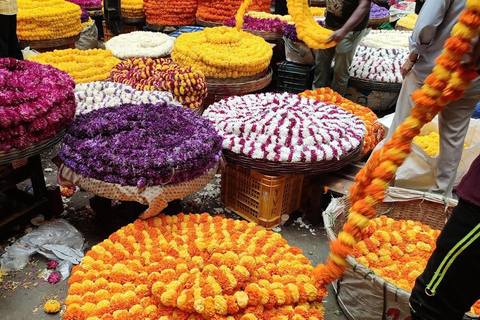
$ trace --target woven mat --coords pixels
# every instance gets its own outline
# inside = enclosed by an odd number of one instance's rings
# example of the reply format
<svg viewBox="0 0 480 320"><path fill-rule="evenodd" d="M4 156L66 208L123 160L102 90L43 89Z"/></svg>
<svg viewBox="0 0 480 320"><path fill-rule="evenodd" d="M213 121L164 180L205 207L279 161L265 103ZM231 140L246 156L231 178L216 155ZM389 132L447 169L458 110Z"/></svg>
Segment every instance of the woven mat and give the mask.
<svg viewBox="0 0 480 320"><path fill-rule="evenodd" d="M204 175L193 180L173 185L153 186L140 189L135 186L123 186L119 184L105 182L100 180L85 177L76 173L70 168L62 164L58 171L58 175L59 184L62 185L65 180L74 184L80 188L101 197L123 201L135 201L149 206L147 210L140 215L139 218L146 219L157 215L167 206L169 201L182 198L198 190L203 187L211 181L217 172L219 164L217 164Z"/></svg>

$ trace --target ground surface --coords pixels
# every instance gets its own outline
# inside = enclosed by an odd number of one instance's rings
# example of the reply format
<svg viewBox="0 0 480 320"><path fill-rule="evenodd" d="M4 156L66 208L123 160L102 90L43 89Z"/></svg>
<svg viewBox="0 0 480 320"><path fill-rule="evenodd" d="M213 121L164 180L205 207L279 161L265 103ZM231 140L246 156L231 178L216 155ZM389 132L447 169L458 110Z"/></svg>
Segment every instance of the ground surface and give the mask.
<svg viewBox="0 0 480 320"><path fill-rule="evenodd" d="M68 287L67 281L63 280L55 284L50 284L43 279L49 276L46 267L48 260L39 255L35 255L30 260L29 264L21 271L7 273L0 277L0 319L4 320L51 319L61 319L61 314L51 315L44 313L43 306L48 299L57 299L62 302L66 299ZM89 199L93 197L89 193L77 191L72 197L63 198L65 210L59 218L66 219L84 235L88 248L105 239L112 233L137 218L125 210L120 210L115 217L104 213L88 211ZM302 217L292 216L286 225L273 229L278 232L292 245L302 249L306 257L310 259L313 265L323 262L328 252L328 243L323 225L313 226L306 223ZM222 214L229 218L242 219L226 209L220 203L220 179L218 175L203 189L181 201L181 205L172 210L196 213L208 212L212 214ZM55 154L55 150L42 154L42 159L47 185L56 185L56 167L50 160ZM343 320L347 319L339 309L332 291L325 302L325 320ZM36 228L32 225L19 225L17 233L13 236L0 236L0 254L3 254L6 247L14 243L16 239Z"/></svg>

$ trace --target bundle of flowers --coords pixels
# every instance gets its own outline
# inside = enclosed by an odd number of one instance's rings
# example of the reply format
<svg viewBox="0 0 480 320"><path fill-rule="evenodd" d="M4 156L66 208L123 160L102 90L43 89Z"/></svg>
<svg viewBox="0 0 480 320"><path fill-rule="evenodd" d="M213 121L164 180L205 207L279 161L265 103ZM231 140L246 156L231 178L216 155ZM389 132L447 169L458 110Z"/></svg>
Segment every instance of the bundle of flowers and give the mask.
<svg viewBox="0 0 480 320"><path fill-rule="evenodd" d="M72 37L79 34L82 30L80 18L81 16L81 10L78 5L62 0L18 0L18 6L19 10L17 16L17 35L20 40L47 40Z"/></svg>
<svg viewBox="0 0 480 320"><path fill-rule="evenodd" d="M283 21L285 21L289 23L289 24L293 24L294 23L290 15L281 15L273 14L261 11L249 11L245 14L254 18L265 19L273 19L277 18Z"/></svg>
<svg viewBox="0 0 480 320"><path fill-rule="evenodd" d="M81 83L104 80L108 78L113 68L120 60L114 57L111 51L107 50L97 49L82 50L76 49L66 49L64 50L55 50L52 52L46 52L29 58L29 60L35 61L44 64L48 64L68 73L75 81L77 83Z"/></svg>
<svg viewBox="0 0 480 320"><path fill-rule="evenodd" d="M76 104L73 90L75 85L73 79L63 72L55 68L28 61L21 61L3 57L0 61L0 151L7 151L13 148L23 148L52 137L72 121L75 113Z"/></svg>
<svg viewBox="0 0 480 320"><path fill-rule="evenodd" d="M80 20L82 24L90 20L90 18L89 14L85 9L81 8L81 15Z"/></svg>
<svg viewBox="0 0 480 320"><path fill-rule="evenodd" d="M190 25L195 25L195 15L198 5L198 0L175 0L167 1L147 0L143 2L147 23L157 25L171 26Z"/></svg>
<svg viewBox="0 0 480 320"><path fill-rule="evenodd" d="M376 19L390 17L390 13L389 10L374 3L371 3L370 14L369 18L372 19Z"/></svg>
<svg viewBox="0 0 480 320"><path fill-rule="evenodd" d="M420 135L413 138L413 142L422 148L429 156L434 157L438 155L440 150L440 143L439 141L440 137L438 133L436 132L431 132L425 135ZM467 143L464 143L464 148L468 147Z"/></svg>
<svg viewBox="0 0 480 320"><path fill-rule="evenodd" d="M266 70L269 65L272 55L272 47L262 38L243 31L239 31L233 28L223 26L221 27L207 28L202 31L193 33L188 33L180 35L175 42L172 54L172 60L184 67L189 67L201 69L206 77L221 78L235 78L255 75Z"/></svg>
<svg viewBox="0 0 480 320"><path fill-rule="evenodd" d="M373 48L382 49L398 49L409 50L409 37L412 33L408 31L388 30L371 30L367 35L362 38L360 45Z"/></svg>
<svg viewBox="0 0 480 320"><path fill-rule="evenodd" d="M113 53L114 56L120 59L126 59L134 57L140 58L141 57L157 58L170 55L172 51L175 39L167 35L160 32L136 31L131 33L121 34L114 37L105 43L105 48Z"/></svg>
<svg viewBox="0 0 480 320"><path fill-rule="evenodd" d="M102 7L102 0L66 0L79 6L83 8L95 8Z"/></svg>
<svg viewBox="0 0 480 320"><path fill-rule="evenodd" d="M281 162L311 162L338 159L359 147L365 136L365 123L356 116L338 107L287 93L263 93L227 98L211 105L204 114L212 122L219 133L224 137L223 148L238 154L243 154L254 159L262 159Z"/></svg>
<svg viewBox="0 0 480 320"><path fill-rule="evenodd" d="M288 24L286 21L281 20L277 18L271 19L259 18L255 18L248 15L244 16L243 30L267 31L268 32L282 33L284 29ZM236 20L234 16L223 24L230 27L236 27Z"/></svg>
<svg viewBox="0 0 480 320"><path fill-rule="evenodd" d="M361 45L357 47L353 61L349 69L349 73L350 77L368 80L377 82L394 83L400 83L404 80L401 74L401 67L408 57L408 50L400 49L386 49L366 47Z"/></svg>
<svg viewBox="0 0 480 320"><path fill-rule="evenodd" d="M202 72L191 68L183 68L168 59L152 59L143 57L137 59L131 58L118 64L111 73L109 80L130 85L138 90L151 91L168 91L186 108L197 108L201 106L207 94L207 87L206 80Z"/></svg>
<svg viewBox="0 0 480 320"><path fill-rule="evenodd" d="M66 165L82 176L112 183L141 187L159 185L168 183L175 184L194 179L208 172L218 161L221 154L221 139L208 120L199 116L193 112L163 101L155 104L127 104L99 109L77 117L75 121L68 129L60 150L59 155Z"/></svg>
<svg viewBox="0 0 480 320"><path fill-rule="evenodd" d="M399 27L410 30L413 30L414 27L418 18L418 16L417 14L411 13L406 16L399 19L396 26Z"/></svg>
<svg viewBox="0 0 480 320"><path fill-rule="evenodd" d="M176 104L181 107L181 104L174 100L171 93L162 91L143 91L137 90L129 85L113 82L104 81L100 82L93 82L77 84L75 88L75 96L77 104L76 114L84 114L101 108L112 107L128 103L135 104L155 104L159 102L166 102L171 105Z"/></svg>
<svg viewBox="0 0 480 320"><path fill-rule="evenodd" d="M172 216L161 215L147 220L137 220L114 233L106 240L94 246L71 272L64 320L111 319L274 319L323 320L322 298L326 297L326 290L319 290L313 285L312 266L300 249L291 246L278 234L244 221L214 217L204 213Z"/></svg>
<svg viewBox="0 0 480 320"><path fill-rule="evenodd" d="M284 28L283 33L284 36L292 41L297 42L303 43L303 41L298 38L297 31L295 25L296 24L289 24ZM324 22L322 21L317 21L318 24L323 27L324 26Z"/></svg>
<svg viewBox="0 0 480 320"><path fill-rule="evenodd" d="M204 21L223 23L232 17L235 16L243 1L241 0L199 0L198 9L196 13L196 17ZM249 11L261 12L270 13L270 1L264 0L253 0L248 7Z"/></svg>
<svg viewBox="0 0 480 320"><path fill-rule="evenodd" d="M359 117L365 123L366 129L366 133L364 138L362 154L365 154L374 149L374 148L378 142L377 133L381 128L375 125L378 118L374 112L368 108L355 103L342 97L341 95L329 88L320 88L313 90L307 90L299 94L301 97L308 98L323 102L329 104L333 104Z"/></svg>
<svg viewBox="0 0 480 320"><path fill-rule="evenodd" d="M121 13L123 18L145 18L145 12L143 6L143 0L121 0Z"/></svg>

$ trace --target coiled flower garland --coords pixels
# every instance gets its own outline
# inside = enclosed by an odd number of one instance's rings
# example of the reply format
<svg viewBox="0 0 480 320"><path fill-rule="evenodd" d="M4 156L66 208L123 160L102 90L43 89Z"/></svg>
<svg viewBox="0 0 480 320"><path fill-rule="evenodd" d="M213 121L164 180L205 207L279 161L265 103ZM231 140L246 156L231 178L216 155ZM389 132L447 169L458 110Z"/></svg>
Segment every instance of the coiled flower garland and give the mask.
<svg viewBox="0 0 480 320"><path fill-rule="evenodd" d="M352 204L349 213L348 219L337 239L330 244L331 252L326 264L317 266L313 271L317 286L321 287L341 277L349 266L346 257L353 254L354 246L361 236L361 230L368 226L369 220L375 216L377 212L375 206L383 201L385 197L385 192L399 167L410 153L412 139L418 135L424 124L431 121L447 104L462 97L464 92L478 75L474 69L461 67L464 56L470 51L472 39L478 35L480 24L480 1L467 0L466 8L453 28L451 36L445 43L443 52L436 60L437 64L420 89L413 93L412 97L414 104L409 117L398 127L390 140L386 143L382 149L375 152L362 170L355 176L356 184L351 188L349 200Z"/></svg>
<svg viewBox="0 0 480 320"><path fill-rule="evenodd" d="M175 216L162 215L146 220L138 220L114 233L108 239L93 247L82 260L81 264L73 268L66 304L65 320L104 319L239 319L244 320L267 319L323 319L322 299L326 294L326 289L318 290L311 283L312 265L298 248L290 247L280 235L266 230L252 223L202 214L179 215Z"/></svg>

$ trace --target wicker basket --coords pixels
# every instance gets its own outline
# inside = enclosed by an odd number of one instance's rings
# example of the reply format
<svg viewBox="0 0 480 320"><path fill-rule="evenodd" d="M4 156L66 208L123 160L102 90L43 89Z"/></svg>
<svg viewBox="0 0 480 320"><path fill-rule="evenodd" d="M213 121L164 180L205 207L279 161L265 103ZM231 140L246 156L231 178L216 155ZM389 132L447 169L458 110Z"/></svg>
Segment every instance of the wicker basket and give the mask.
<svg viewBox="0 0 480 320"><path fill-rule="evenodd" d="M379 27L383 24L389 22L389 16L385 16L387 17L377 18L371 18L369 19L367 27L374 29L378 28Z"/></svg>
<svg viewBox="0 0 480 320"><path fill-rule="evenodd" d="M0 165L6 164L36 155L37 155L53 147L62 140L66 132L66 129L63 129L54 136L50 138L40 142L38 142L27 147L22 149L12 149L8 151L4 152L0 152Z"/></svg>
<svg viewBox="0 0 480 320"><path fill-rule="evenodd" d="M401 83L393 83L379 82L363 79L350 77L348 85L354 88L359 89L369 90L376 91L380 91L396 93L400 92L402 85Z"/></svg>
<svg viewBox="0 0 480 320"><path fill-rule="evenodd" d="M140 17L138 18L122 18L122 20L123 24L130 25L145 25L146 21L146 18L144 17Z"/></svg>
<svg viewBox="0 0 480 320"><path fill-rule="evenodd" d="M20 45L22 49L28 47L36 50L43 51L47 51L55 49L63 49L71 47L74 47L75 42L79 41L80 34L65 38L54 39L48 40L19 40Z"/></svg>
<svg viewBox="0 0 480 320"><path fill-rule="evenodd" d="M223 99L236 94L237 96L246 94L261 90L270 84L272 80L273 71L270 67L269 69L257 75L251 77L233 78L207 78L208 95L204 101L204 106L207 107L212 104Z"/></svg>
<svg viewBox="0 0 480 320"><path fill-rule="evenodd" d="M365 320L388 319L387 315L393 312L399 313L398 319L406 319L410 314L408 303L410 292L403 290L388 282L360 263L350 255L347 259L352 268L349 268L342 278L334 283L334 288L336 292L338 302L349 320ZM383 214L396 220L405 219L417 221L427 225L434 229L441 230L456 204L456 200L445 202L441 196L434 195L412 190L397 188L388 188L386 201L377 207L379 216ZM324 211L323 216L325 226L329 240L334 240L347 220L350 204L347 197L332 199L332 201L328 208ZM466 315L463 319L480 319L476 316Z"/></svg>
<svg viewBox="0 0 480 320"><path fill-rule="evenodd" d="M223 153L227 161L232 164L237 165L266 174L274 175L291 174L319 174L319 173L335 171L340 169L349 163L359 158L361 154L361 150L363 149L363 144L359 144L361 145L349 153L341 157L337 160L310 162L291 163L283 162L277 162L259 159L254 159L242 154L237 154L228 150L223 150Z"/></svg>
<svg viewBox="0 0 480 320"><path fill-rule="evenodd" d="M309 3L310 6L313 7L326 7L326 0L310 0Z"/></svg>
<svg viewBox="0 0 480 320"><path fill-rule="evenodd" d="M250 30L246 29L244 31L263 38L265 41L270 42L275 42L283 37L283 34L281 33L264 31L254 30Z"/></svg>
<svg viewBox="0 0 480 320"><path fill-rule="evenodd" d="M272 176L264 175L258 172L240 167L227 164L225 172L222 174L221 187L221 201L225 206L244 218L267 228L272 228L278 225L282 214L289 214L295 211L300 207L300 203L303 183L303 175L294 175Z"/></svg>

